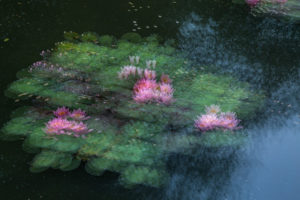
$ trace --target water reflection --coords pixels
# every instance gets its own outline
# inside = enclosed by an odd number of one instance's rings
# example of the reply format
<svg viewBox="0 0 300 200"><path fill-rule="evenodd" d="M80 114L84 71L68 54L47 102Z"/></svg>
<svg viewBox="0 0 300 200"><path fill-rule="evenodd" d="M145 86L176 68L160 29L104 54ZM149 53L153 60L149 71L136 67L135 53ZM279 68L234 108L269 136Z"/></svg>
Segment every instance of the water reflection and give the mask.
<svg viewBox="0 0 300 200"><path fill-rule="evenodd" d="M280 118L277 120L282 120L286 122L284 126L276 127L272 124L267 124L253 131L257 135L261 135L253 139L251 146L248 147L246 156L248 160L249 165L244 165L233 174L232 183L230 190L229 188L231 199L256 200L263 200L268 199L277 200L288 199L295 200L300 198L300 178L299 171L300 163L299 154L300 146L299 148L300 137L299 132L300 128L299 123L300 119L298 115L294 115L287 118Z"/></svg>
<svg viewBox="0 0 300 200"><path fill-rule="evenodd" d="M215 153L199 151L194 158L186 159L181 158L176 161L176 169L172 175L172 178L166 190L165 199L179 199L190 200L194 199L239 200L264 200L268 199L277 200L288 199L295 200L300 198L300 178L299 171L300 163L299 154L300 148L299 144L300 140L300 136L299 87L300 73L289 77L289 81L282 83L280 87L275 89L267 103L266 112L259 117L264 118L261 123L252 124L247 130L250 138L247 144L242 148L237 151L232 152L230 149L218 150Z"/></svg>
<svg viewBox="0 0 300 200"><path fill-rule="evenodd" d="M298 155L300 135L299 117L300 103L300 85L299 56L296 55L300 52L299 39L299 31L294 26L282 23L273 19L265 19L255 24L236 24L232 26L222 20L217 21L211 18L204 18L194 12L189 15L181 27L179 35L180 46L189 58L194 60L199 65L204 64L209 66L213 72L234 74L244 80L251 82L254 87L265 89L267 97L266 104L258 118L257 122L248 128L248 133L251 139L247 145L232 157L230 166L215 160L208 170L214 172L208 181L205 176L185 170L188 166L196 163L186 162L182 167L181 172L175 173L167 191L167 199L230 199L234 200L297 199L300 195L298 191L300 189L299 172L300 159ZM249 34L245 35L235 34L238 29L242 32L248 29ZM221 173L217 174L215 169L219 169ZM284 53L281 49L287 49ZM202 165L205 161L197 164ZM291 44L292 40L296 43Z"/></svg>
<svg viewBox="0 0 300 200"><path fill-rule="evenodd" d="M275 19L253 19L252 16L245 16L233 15L232 12L220 19L216 20L211 17L204 17L192 11L187 17L180 28L178 36L179 40L179 45L183 51L187 54L188 58L193 59L198 65L206 65L212 68L216 67L217 72L234 74L244 80L250 82L257 87L263 87L268 89L272 88L285 80L288 74L297 72L297 68L300 60L299 54L300 48L300 32L295 25L283 23Z"/></svg>

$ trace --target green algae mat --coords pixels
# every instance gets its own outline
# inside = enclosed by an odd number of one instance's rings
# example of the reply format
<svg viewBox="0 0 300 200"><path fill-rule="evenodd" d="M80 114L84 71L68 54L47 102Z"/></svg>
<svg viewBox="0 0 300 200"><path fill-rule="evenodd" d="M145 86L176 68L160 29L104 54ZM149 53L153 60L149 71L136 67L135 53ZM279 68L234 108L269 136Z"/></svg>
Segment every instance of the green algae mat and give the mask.
<svg viewBox="0 0 300 200"><path fill-rule="evenodd" d="M92 33L79 34L72 32L65 32L65 41L57 43L53 50L41 52L42 60L17 73L18 79L7 88L6 95L16 102L23 101L22 106L11 114L11 119L2 127L1 138L5 140L24 140L23 145L24 150L35 155L30 168L31 172L41 172L50 168L66 171L72 170L83 164L88 173L99 176L106 171L112 171L120 174L119 182L128 188L140 184L155 187L164 186L169 176L167 165L168 156L172 154L188 155L193 156L200 149L237 148L244 143L247 135L242 129L237 130L222 128L218 128L207 131L202 131L194 127L195 119L210 105L216 105L225 112L233 112L243 122L253 117L262 104L263 96L251 90L247 83L240 82L234 78L226 75L218 75L207 72L184 58L177 52L172 41L162 43L158 37L154 35L144 38L134 32L123 35L119 40L109 35L102 36Z"/></svg>

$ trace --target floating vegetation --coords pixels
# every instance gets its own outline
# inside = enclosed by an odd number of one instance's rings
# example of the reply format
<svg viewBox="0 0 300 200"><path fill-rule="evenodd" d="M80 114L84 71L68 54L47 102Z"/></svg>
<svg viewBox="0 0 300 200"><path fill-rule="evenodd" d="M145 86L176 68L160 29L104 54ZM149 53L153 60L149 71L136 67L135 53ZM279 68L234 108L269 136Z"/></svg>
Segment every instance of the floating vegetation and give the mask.
<svg viewBox="0 0 300 200"><path fill-rule="evenodd" d="M99 36L93 33L78 34L73 32L65 32L65 41L57 43L52 52L46 51L42 52L43 60L37 62L28 68L18 73L18 80L12 83L6 91L6 95L19 101L33 102L28 106L20 108L13 113L12 118L2 129L1 138L6 139L24 139L24 150L36 154L30 168L32 172L40 172L50 168L58 169L66 171L77 168L81 163L85 164L86 172L95 175L100 175L107 170L120 174L120 183L127 187L142 184L154 187L159 187L165 184L168 179L169 174L167 166L168 155L180 154L194 156L194 152L201 148L214 149L230 147L237 148L242 145L246 135L240 130L233 132L238 126L239 121L236 117L244 121L253 117L256 111L262 104L263 96L250 90L247 83L240 82L232 77L225 75L214 75L191 65L168 43L163 44L155 35L144 38L136 33L127 33L118 40L111 36ZM220 123L209 128L210 132L199 134L199 130L194 127L194 121L199 114L205 111L215 114ZM224 113L219 115L220 107ZM203 121L200 116L199 127ZM222 122L223 129L219 131ZM217 106L206 107L213 104Z"/></svg>

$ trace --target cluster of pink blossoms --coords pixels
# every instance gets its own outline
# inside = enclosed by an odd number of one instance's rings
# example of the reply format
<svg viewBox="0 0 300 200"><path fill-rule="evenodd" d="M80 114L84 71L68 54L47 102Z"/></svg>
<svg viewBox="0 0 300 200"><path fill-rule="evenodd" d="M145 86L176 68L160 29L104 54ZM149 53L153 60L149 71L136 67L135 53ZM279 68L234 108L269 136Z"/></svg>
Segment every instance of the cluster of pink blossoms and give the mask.
<svg viewBox="0 0 300 200"><path fill-rule="evenodd" d="M85 120L91 117L86 116L86 115L85 111L80 110L82 109L73 110L71 113L70 110L68 108L62 107L60 108L59 108L55 111L53 111L54 115L58 118L67 118L69 117L75 120L82 121L80 120Z"/></svg>
<svg viewBox="0 0 300 200"><path fill-rule="evenodd" d="M87 117L85 112L80 109L70 112L69 109L65 108L66 107L62 107L57 109L57 110L53 112L56 117L48 122L46 126L45 132L50 135L71 135L75 137L80 137L80 136L84 137L84 135L92 131L94 130L92 129L88 129L87 125L82 122L82 120L86 120L90 117ZM72 118L69 121L68 118Z"/></svg>
<svg viewBox="0 0 300 200"><path fill-rule="evenodd" d="M226 112L224 113L220 110L219 106L214 105L210 105L212 106L206 108L206 114L197 117L195 121L195 127L201 131L203 131L203 132L217 129L228 130L235 130L241 128L238 125L240 121L236 118L236 114L232 112Z"/></svg>
<svg viewBox="0 0 300 200"><path fill-rule="evenodd" d="M156 102L158 103L169 104L174 101L173 96L174 89L173 89L171 84L171 80L167 75L163 75L161 76L161 80L158 84L155 79L156 75L155 71L147 69L144 72L144 78L143 78L135 83L133 90L134 90L134 95L133 99L138 103Z"/></svg>

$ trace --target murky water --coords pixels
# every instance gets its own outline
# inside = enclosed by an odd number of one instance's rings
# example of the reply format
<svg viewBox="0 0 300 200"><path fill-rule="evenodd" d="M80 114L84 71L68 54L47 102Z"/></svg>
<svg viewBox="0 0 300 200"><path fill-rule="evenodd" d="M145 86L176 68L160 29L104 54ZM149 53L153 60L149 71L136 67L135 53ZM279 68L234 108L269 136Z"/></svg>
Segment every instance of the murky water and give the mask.
<svg viewBox="0 0 300 200"><path fill-rule="evenodd" d="M23 152L21 142L0 142L0 195L6 199L143 199L183 199L192 200L196 199L207 200L212 199L263 200L300 199L300 183L299 179L300 159L299 155L300 129L300 26L269 17L255 18L250 15L246 6L233 4L229 1L222 0L214 1L203 0L195 1L158 1L154 0L130 1L115 0L111 1L67 1L30 0L25 2L12 0L0 0L0 45L1 59L0 88L2 92L14 79L16 72L39 59L39 51L53 47L54 43L63 39L63 31L70 30L79 32L94 31L100 34L112 34L116 36L134 30L145 36L156 32L166 39L173 38L177 40L182 52L197 65L211 66L216 73L231 73L243 80L249 81L255 88L265 89L268 98L265 108L253 125L248 128L252 139L247 146L235 155L233 164L219 163L212 159L213 165L208 168L197 164L202 160L180 160L167 187L161 190L142 187L131 190L124 189L116 183L117 175L108 173L101 177L90 176L81 168L67 173L53 170L49 170L41 174L31 174L28 169L32 155ZM1 110L0 125L9 119L9 113L18 106L2 95L0 99ZM198 168L207 173L203 174L188 169ZM133 21L137 22L138 26L134 25Z"/></svg>

